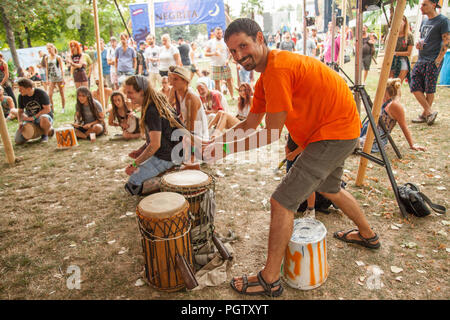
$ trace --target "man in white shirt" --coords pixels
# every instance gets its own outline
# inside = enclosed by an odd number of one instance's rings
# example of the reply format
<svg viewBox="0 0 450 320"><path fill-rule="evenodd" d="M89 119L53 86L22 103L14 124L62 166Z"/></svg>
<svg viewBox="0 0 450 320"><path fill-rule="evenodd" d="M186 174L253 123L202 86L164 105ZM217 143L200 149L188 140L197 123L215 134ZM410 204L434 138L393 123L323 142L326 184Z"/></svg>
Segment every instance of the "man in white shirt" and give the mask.
<svg viewBox="0 0 450 320"><path fill-rule="evenodd" d="M118 89L118 81L117 72L115 64L115 53L117 46L117 40L115 37L111 37L110 40L111 47L107 49L107 61L110 66L110 77L113 89L116 90Z"/></svg>
<svg viewBox="0 0 450 320"><path fill-rule="evenodd" d="M311 57L315 57L316 55L316 45L314 41L308 37L308 33L306 33L306 55ZM295 48L297 53L304 55L304 51L303 47L304 43L304 39L300 39L299 41L298 39Z"/></svg>
<svg viewBox="0 0 450 320"><path fill-rule="evenodd" d="M160 82L161 78L159 72L159 59L160 61L159 55L160 51L159 47L155 43L155 36L151 35L147 35L146 41L148 45L144 52L144 56L147 64L147 68L149 75L149 80L152 86L152 87L156 89Z"/></svg>
<svg viewBox="0 0 450 320"><path fill-rule="evenodd" d="M226 81L228 90L233 100L234 100L232 80L231 70L228 63L229 58L229 54L228 49L223 39L223 31L221 27L216 27L214 31L215 38L209 40L206 45L206 49L205 56L209 57L211 58L212 72L212 78L215 82L215 89L219 91L221 87L220 83L221 79Z"/></svg>

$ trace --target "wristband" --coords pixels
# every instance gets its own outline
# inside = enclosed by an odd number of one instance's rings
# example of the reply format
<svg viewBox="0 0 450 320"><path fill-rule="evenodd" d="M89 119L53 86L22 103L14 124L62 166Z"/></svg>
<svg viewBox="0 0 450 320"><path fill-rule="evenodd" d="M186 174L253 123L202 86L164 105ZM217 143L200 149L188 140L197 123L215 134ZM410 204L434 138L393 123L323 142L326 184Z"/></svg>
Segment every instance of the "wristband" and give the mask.
<svg viewBox="0 0 450 320"><path fill-rule="evenodd" d="M33 119L36 120L37 119L36 116L33 116Z"/></svg>
<svg viewBox="0 0 450 320"><path fill-rule="evenodd" d="M191 153L194 154L195 152L195 148L193 145L191 148Z"/></svg>
<svg viewBox="0 0 450 320"><path fill-rule="evenodd" d="M225 153L226 154L230 153L230 151L226 143L224 143L223 148L223 150Z"/></svg>
<svg viewBox="0 0 450 320"><path fill-rule="evenodd" d="M138 166L135 161L136 160L133 160L132 165L133 167L137 168Z"/></svg>

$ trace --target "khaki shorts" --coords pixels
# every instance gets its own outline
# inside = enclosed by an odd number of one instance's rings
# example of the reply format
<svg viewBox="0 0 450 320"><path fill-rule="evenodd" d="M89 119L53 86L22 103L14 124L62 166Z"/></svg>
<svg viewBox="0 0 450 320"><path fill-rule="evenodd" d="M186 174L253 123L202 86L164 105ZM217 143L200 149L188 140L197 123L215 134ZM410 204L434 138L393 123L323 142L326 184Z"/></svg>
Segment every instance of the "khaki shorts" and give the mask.
<svg viewBox="0 0 450 320"><path fill-rule="evenodd" d="M298 157L287 174L271 196L284 207L289 210L295 212L301 203L307 199L312 192L338 193L341 188L341 180L345 160L354 150L357 145L358 139L350 140L327 140L310 143Z"/></svg>

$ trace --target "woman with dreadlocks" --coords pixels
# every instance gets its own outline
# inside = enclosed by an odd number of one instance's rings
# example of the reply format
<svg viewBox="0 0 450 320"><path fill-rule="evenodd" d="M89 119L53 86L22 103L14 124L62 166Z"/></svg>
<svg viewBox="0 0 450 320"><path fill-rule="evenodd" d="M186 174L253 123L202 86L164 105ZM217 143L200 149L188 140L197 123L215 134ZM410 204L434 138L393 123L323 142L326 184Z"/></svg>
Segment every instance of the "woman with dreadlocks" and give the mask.
<svg viewBox="0 0 450 320"><path fill-rule="evenodd" d="M99 136L106 132L106 126L104 120L104 115L103 110L101 105L98 101L93 98L91 93L87 87L79 87L76 92L77 98L75 120L74 127L76 136L81 139L90 139L90 134L94 133Z"/></svg>
<svg viewBox="0 0 450 320"><path fill-rule="evenodd" d="M128 155L135 160L125 169L126 173L130 176L125 188L131 195L141 195L144 182L164 172L172 167L177 163L181 162L182 156L174 150L175 146L180 143L183 133L188 133L181 124L169 103L165 95L156 91L149 83L148 79L137 74L126 79L124 86L124 91L131 102L142 106L142 113L140 121L140 127L143 134L145 134L146 142L143 146ZM177 129L184 129L178 136L180 139L172 140L172 134Z"/></svg>

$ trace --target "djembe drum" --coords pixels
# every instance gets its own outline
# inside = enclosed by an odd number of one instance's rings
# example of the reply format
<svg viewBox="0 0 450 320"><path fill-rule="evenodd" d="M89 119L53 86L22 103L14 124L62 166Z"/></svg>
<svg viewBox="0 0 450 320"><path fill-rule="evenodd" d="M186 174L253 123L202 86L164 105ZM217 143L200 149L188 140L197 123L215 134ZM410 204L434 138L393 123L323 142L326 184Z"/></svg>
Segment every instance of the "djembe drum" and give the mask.
<svg viewBox="0 0 450 320"><path fill-rule="evenodd" d="M139 124L139 120L137 117L133 116L129 116L127 120L128 127L126 130L127 132L131 134L135 133L138 128Z"/></svg>
<svg viewBox="0 0 450 320"><path fill-rule="evenodd" d="M204 242L210 239L212 233L214 228L214 220L215 208L211 208L211 205L214 200L214 192L215 186L213 177L200 170L182 170L180 171L168 173L162 176L160 183L160 187L161 191L175 192L183 195L189 203L190 211L193 221L193 228L198 227L200 228L200 238L195 242Z"/></svg>
<svg viewBox="0 0 450 320"><path fill-rule="evenodd" d="M55 133L57 144L57 148L60 149L67 149L76 146L78 146L77 138L75 134L75 131L73 127L61 127L63 128L59 128L55 129Z"/></svg>
<svg viewBox="0 0 450 320"><path fill-rule="evenodd" d="M308 218L294 219L293 232L285 254L282 270L283 277L290 286L297 289L306 290L313 289L323 284L326 280L329 273L329 266L327 260L327 252L326 235L327 231L324 225L319 220Z"/></svg>
<svg viewBox="0 0 450 320"><path fill-rule="evenodd" d="M175 192L183 195L189 201L191 218L193 222L191 233L191 238L193 249L195 266L197 271L209 261L209 254L214 253L214 245L225 260L231 260L232 257L220 239L216 236L214 232L215 200L214 196L215 186L215 182L213 177L200 170L182 170L165 174L161 179L160 184L161 191Z"/></svg>
<svg viewBox="0 0 450 320"><path fill-rule="evenodd" d="M137 216L138 224L142 237L142 245L145 262L145 276L151 286L162 291L172 292L180 290L184 288L193 289L198 285L193 272L192 257L192 247L190 239L190 235L191 223L188 214L189 204L184 197L179 194L170 192L160 192L148 196L141 200L137 208Z"/></svg>
<svg viewBox="0 0 450 320"><path fill-rule="evenodd" d="M35 139L41 137L43 134L44 133L40 126L34 123L28 122L23 125L23 126L21 134L27 140Z"/></svg>

